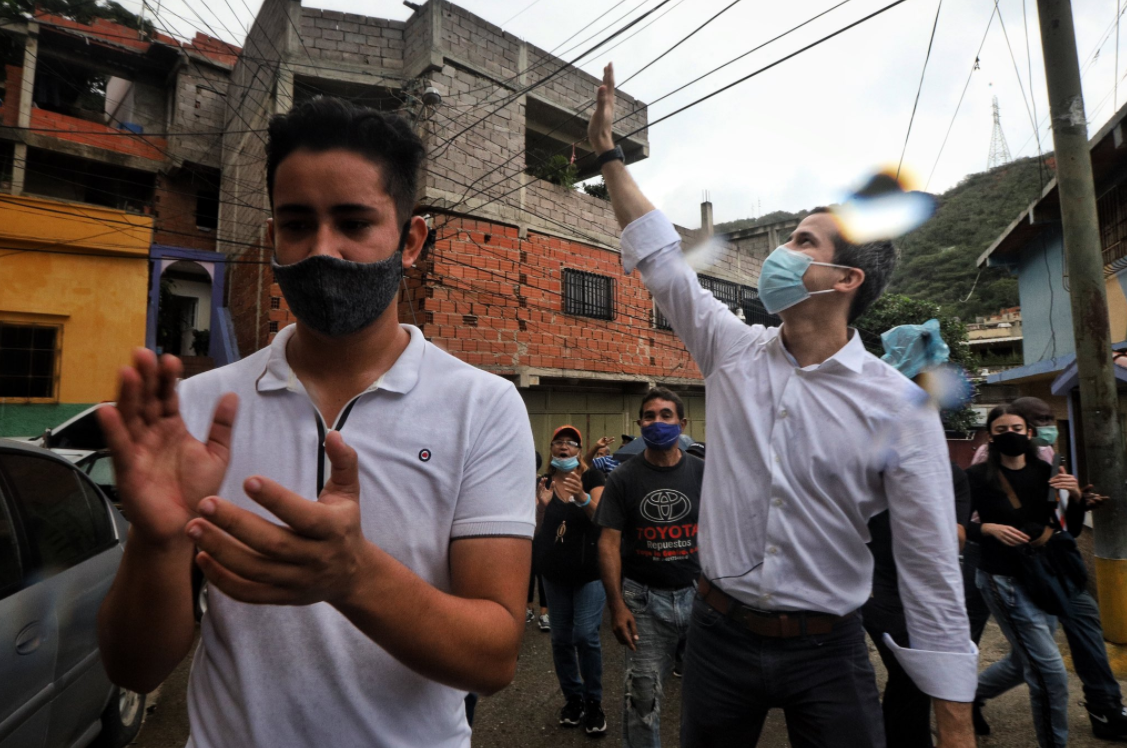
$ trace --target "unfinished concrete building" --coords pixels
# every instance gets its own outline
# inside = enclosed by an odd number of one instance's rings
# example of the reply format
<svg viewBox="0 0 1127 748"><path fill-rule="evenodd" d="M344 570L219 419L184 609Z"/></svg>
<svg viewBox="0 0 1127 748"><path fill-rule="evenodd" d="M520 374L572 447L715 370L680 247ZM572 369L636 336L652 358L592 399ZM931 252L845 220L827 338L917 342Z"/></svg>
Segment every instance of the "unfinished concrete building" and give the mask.
<svg viewBox="0 0 1127 748"><path fill-rule="evenodd" d="M147 345L224 364L234 356L224 334L207 337L221 314L226 259L216 251L222 106L208 106L203 88L224 94L227 75L239 50L204 36L187 45L98 18L89 23L44 13L17 22L6 21L0 28L4 57L0 104L0 241L10 253L0 277L0 357L20 365L6 367L0 382L0 404L7 406L4 433L33 433L90 404L113 397L117 367L128 361L132 346ZM160 311L162 279L168 308Z"/></svg>
<svg viewBox="0 0 1127 748"><path fill-rule="evenodd" d="M427 143L429 156L418 197L418 212L431 216L436 242L423 262L410 271L400 302L400 319L418 325L428 338L467 362L514 380L522 389L541 452L553 425L568 421L594 437L632 432L639 393L655 381L681 388L687 400L691 435L705 438L702 377L678 340L663 324L638 276L623 276L618 250L619 231L608 201L572 187L598 171L585 139L589 105L599 80L446 0L418 4L405 22L303 7L300 0L265 0L233 72L223 152L220 247L230 255L263 262L270 257L264 241L267 205L262 136L269 117L317 94L336 95L409 117ZM233 265L231 305L243 354L265 345L276 331L293 320L266 264ZM648 157L647 107L620 90L618 134L630 163ZM713 272L717 288L735 287L733 312L742 307L741 287L754 287L760 263L734 257L729 246Z"/></svg>

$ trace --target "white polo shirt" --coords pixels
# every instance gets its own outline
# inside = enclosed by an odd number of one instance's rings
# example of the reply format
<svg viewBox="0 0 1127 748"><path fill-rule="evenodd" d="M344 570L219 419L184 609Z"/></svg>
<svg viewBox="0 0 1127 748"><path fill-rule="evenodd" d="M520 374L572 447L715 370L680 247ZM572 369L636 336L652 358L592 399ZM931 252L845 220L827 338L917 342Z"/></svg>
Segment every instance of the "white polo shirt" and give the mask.
<svg viewBox="0 0 1127 748"><path fill-rule="evenodd" d="M513 384L461 362L425 340L417 327L405 326L412 340L390 370L342 410L334 427L359 454L362 526L365 536L439 590L450 590L449 547L453 539L482 536L533 536L534 508L530 488L535 482L534 448L527 411ZM463 748L471 743L462 692L433 682L403 666L327 603L301 607L243 605L212 588L189 683L190 748L307 746ZM239 395L230 466L219 494L241 507L278 521L246 496L241 485L252 474L262 474L314 501L330 470L321 447L327 427L286 360L286 346L295 328L284 328L269 347L237 363L185 380L180 387L181 408L190 433L205 440L216 402L227 391Z"/></svg>

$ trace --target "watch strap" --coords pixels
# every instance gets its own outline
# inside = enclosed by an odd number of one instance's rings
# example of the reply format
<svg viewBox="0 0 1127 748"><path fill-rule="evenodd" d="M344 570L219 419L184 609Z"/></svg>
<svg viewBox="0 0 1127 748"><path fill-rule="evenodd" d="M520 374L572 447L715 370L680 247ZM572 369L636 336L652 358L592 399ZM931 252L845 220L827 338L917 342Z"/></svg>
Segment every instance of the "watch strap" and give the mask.
<svg viewBox="0 0 1127 748"><path fill-rule="evenodd" d="M614 160L620 160L625 162L625 155L620 145L617 145L613 148L604 152L598 156L597 162L599 166L605 165L607 163Z"/></svg>

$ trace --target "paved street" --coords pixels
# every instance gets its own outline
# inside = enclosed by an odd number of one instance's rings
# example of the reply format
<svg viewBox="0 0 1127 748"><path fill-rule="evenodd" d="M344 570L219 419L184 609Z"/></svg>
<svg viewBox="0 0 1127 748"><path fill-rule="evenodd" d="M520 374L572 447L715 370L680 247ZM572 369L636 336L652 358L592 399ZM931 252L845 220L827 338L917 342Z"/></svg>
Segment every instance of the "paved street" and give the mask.
<svg viewBox="0 0 1127 748"><path fill-rule="evenodd" d="M553 673L549 637L530 625L527 629L515 683L493 698L483 699L478 705L473 744L476 748L538 748L542 746L581 746L592 741L581 730L562 730L555 722L562 699ZM187 738L187 718L184 694L189 666L186 660L160 689L135 746L142 748L182 748ZM982 748L1028 748L1034 744L1027 689L1023 686L990 703L985 713L993 728L993 736L978 739ZM609 746L621 744L622 654L607 621L603 622L605 707L607 711L608 737L600 743ZM1077 702L1082 699L1081 686L1074 674L1070 674L1070 747L1081 748L1109 745L1092 737L1086 715ZM681 681L672 678L666 685L666 703L662 717L662 739L665 746L677 746ZM1002 657L1008 648L993 620L985 633L980 664L984 667ZM759 746L766 748L789 747L781 713L772 713ZM878 658L873 651L880 681L884 681ZM1064 652L1068 652L1062 637L1060 644Z"/></svg>

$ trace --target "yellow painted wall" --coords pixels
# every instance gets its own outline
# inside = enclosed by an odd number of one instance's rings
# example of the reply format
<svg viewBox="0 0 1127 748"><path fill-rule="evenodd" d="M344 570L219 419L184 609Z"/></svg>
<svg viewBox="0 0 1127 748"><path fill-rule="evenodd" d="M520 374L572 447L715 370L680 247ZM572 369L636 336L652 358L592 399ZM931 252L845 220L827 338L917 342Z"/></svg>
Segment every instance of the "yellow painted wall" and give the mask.
<svg viewBox="0 0 1127 748"><path fill-rule="evenodd" d="M62 325L62 333L58 401L64 403L89 403L114 398L118 367L128 363L132 348L144 345L149 277L147 259L152 233L152 219L115 210L34 198L0 195L0 320Z"/></svg>

